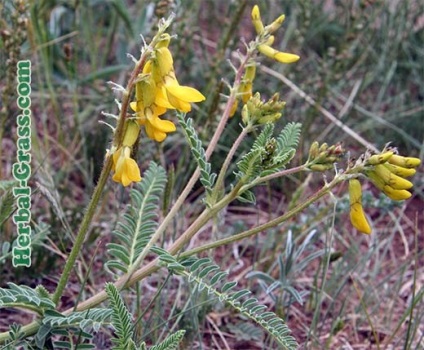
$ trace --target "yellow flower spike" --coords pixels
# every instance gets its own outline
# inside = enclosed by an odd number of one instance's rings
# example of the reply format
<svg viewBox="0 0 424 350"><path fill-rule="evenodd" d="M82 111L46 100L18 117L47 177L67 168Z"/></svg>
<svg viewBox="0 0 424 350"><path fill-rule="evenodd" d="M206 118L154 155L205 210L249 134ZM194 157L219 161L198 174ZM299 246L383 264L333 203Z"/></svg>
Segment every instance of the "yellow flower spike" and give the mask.
<svg viewBox="0 0 424 350"><path fill-rule="evenodd" d="M259 7L256 5L255 5L252 10L251 15L253 25L258 35L262 33L264 30L264 26L261 19L260 14Z"/></svg>
<svg viewBox="0 0 424 350"><path fill-rule="evenodd" d="M388 161L390 157L392 157L394 153L392 151L388 151L383 153L370 156L367 160L366 163L368 165L375 165L384 163Z"/></svg>
<svg viewBox="0 0 424 350"><path fill-rule="evenodd" d="M416 172L417 171L413 168L406 168L402 167L392 164L388 163L384 163L384 166L389 169L390 172L401 177L405 178L413 176Z"/></svg>
<svg viewBox="0 0 424 350"><path fill-rule="evenodd" d="M377 176L379 176L385 183L387 185L397 190L406 190L412 188L413 184L409 181L401 177L394 174L386 167L382 164L379 164L375 166L374 170Z"/></svg>
<svg viewBox="0 0 424 350"><path fill-rule="evenodd" d="M362 205L362 190L361 185L358 179L350 179L349 182L349 187L350 209L350 219L353 226L359 231L366 234L370 234L372 230L366 218Z"/></svg>
<svg viewBox="0 0 424 350"><path fill-rule="evenodd" d="M264 28L265 32L272 34L273 33L280 28L285 19L285 14L281 15L275 20Z"/></svg>
<svg viewBox="0 0 424 350"><path fill-rule="evenodd" d="M122 144L124 145L122 146L132 147L136 141L138 137L140 131L140 127L137 122L136 122L132 120L128 120L127 122L127 126Z"/></svg>
<svg viewBox="0 0 424 350"><path fill-rule="evenodd" d="M133 182L137 182L141 181L140 170L137 164L134 159L130 158L131 151L131 147L123 146L116 151L113 155L113 169L115 173L112 178L113 181L121 183L125 187Z"/></svg>
<svg viewBox="0 0 424 350"><path fill-rule="evenodd" d="M411 193L409 191L405 190L401 190L393 189L391 186L385 185L382 190L384 194L386 194L390 199L398 201L409 199L411 197Z"/></svg>
<svg viewBox="0 0 424 350"><path fill-rule="evenodd" d="M406 168L414 168L418 167L421 163L421 160L417 158L411 157L405 157L397 155L394 155L387 161L391 164Z"/></svg>
<svg viewBox="0 0 424 350"><path fill-rule="evenodd" d="M268 45L262 44L258 46L259 53L260 52L266 56L272 58L277 61L283 63L293 63L299 60L300 56L293 54L281 52L275 49Z"/></svg>

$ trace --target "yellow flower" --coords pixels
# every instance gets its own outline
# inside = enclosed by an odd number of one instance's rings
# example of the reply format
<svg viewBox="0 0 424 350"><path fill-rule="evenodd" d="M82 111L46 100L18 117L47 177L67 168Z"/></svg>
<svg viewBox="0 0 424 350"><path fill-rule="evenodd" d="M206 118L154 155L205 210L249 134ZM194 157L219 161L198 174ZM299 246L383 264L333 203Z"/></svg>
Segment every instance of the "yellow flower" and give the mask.
<svg viewBox="0 0 424 350"><path fill-rule="evenodd" d="M258 51L268 57L272 58L277 61L283 63L291 63L295 62L301 58L297 55L289 53L281 52L271 47L272 43L273 45L274 38L271 34L275 32L281 25L286 17L283 15L280 16L270 24L266 26L263 25L260 14L259 8L256 4L252 10L251 16L253 25L259 37L260 38L264 39L258 46Z"/></svg>
<svg viewBox="0 0 424 350"><path fill-rule="evenodd" d="M130 158L131 151L131 147L123 146L116 151L113 155L113 171L116 173L112 176L113 181L121 183L125 187L134 182L141 181L140 171L138 166L134 159Z"/></svg>
<svg viewBox="0 0 424 350"><path fill-rule="evenodd" d="M191 107L190 103L196 102L200 102L205 100L205 96L198 91L194 88L180 85L177 79L173 70L171 70L167 75L162 77L162 83L160 84L161 92L157 94L155 102L159 106L166 108L172 109L176 109L182 112L191 112Z"/></svg>
<svg viewBox="0 0 424 350"><path fill-rule="evenodd" d="M371 234L371 228L366 218L362 205L362 189L359 180L355 179L351 179L349 182L350 209L350 219L353 226L359 231L366 234Z"/></svg>
<svg viewBox="0 0 424 350"><path fill-rule="evenodd" d="M300 56L293 54L278 51L270 46L265 44L262 44L258 46L259 53L260 52L266 56L272 58L277 61L283 63L293 63L299 60Z"/></svg>
<svg viewBox="0 0 424 350"><path fill-rule="evenodd" d="M142 74L141 79L136 85L136 101L130 103L130 107L136 112L137 119L136 119L139 125L145 126L146 133L149 138L159 142L162 142L166 137L168 133L176 131L176 128L174 123L170 121L160 119L159 116L166 112L166 106L160 106L155 102L161 91L157 86L150 74Z"/></svg>
<svg viewBox="0 0 424 350"><path fill-rule="evenodd" d="M206 98L197 90L187 86L181 86L176 78L173 66L173 61L172 54L168 48L170 37L167 33L163 38L155 47L152 54L152 58L148 61L143 70L143 73L150 73L157 88L155 102L157 105L166 109L176 109L182 112L187 112L191 111L191 107L190 103L203 101Z"/></svg>
<svg viewBox="0 0 424 350"><path fill-rule="evenodd" d="M408 190L412 188L413 184L408 180L406 178L414 175L416 171L415 168L419 166L421 162L419 158L399 156L390 150L388 151L383 151L382 153L370 156L365 162L367 168L364 172L371 182L387 196L391 199L399 201L409 199L412 194Z"/></svg>

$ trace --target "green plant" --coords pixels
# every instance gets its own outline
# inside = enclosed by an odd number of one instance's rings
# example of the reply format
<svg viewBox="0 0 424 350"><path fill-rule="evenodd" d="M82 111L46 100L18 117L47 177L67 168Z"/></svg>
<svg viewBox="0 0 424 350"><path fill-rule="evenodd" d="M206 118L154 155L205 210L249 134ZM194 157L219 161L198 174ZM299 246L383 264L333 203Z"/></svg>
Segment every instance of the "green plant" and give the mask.
<svg viewBox="0 0 424 350"><path fill-rule="evenodd" d="M283 348L294 349L297 343L279 312L273 313L246 289L234 292L235 282L210 259L193 256L218 249L286 223L307 208L330 194L343 183L349 182L351 223L359 231L370 233L372 228L362 206L362 186L360 180L368 179L387 196L398 201L410 198L412 183L405 178L413 175L420 162L417 158L400 156L395 148L388 145L381 151L368 150L355 159L346 156L345 147L338 143L310 142L307 160L295 156L301 147L302 124L294 121L279 125L285 104L278 93L258 93L256 69L258 52L280 63L293 63L300 57L279 51L273 35L283 22L282 15L265 27L260 17L259 8L255 6L252 12L252 21L257 35L245 48L234 67L235 76L222 113L209 100L207 118L216 128L208 143L199 121L203 111L194 108L199 118L187 117L192 102L201 102L205 97L196 89L181 85L177 79L169 30L173 16L159 23L158 31L143 47L139 58L133 58L135 66L125 86L114 83L110 84L120 97L117 115L104 113L113 132L112 140L91 198L75 238L72 226L67 221L54 185L55 180L46 176L48 182L40 183L40 190L53 206L55 215L73 243L55 291L51 295L42 287L34 288L13 284L0 289L0 307L23 307L37 314L37 320L23 327L12 326L10 332L0 334L0 341L11 346L19 344L41 348L53 346L87 348L94 347L93 334L112 325L114 332L113 340L116 348L145 349L151 343L150 349L176 348L188 331L184 329L173 331L178 324L170 324L175 315L163 318L164 328L160 335L146 329L143 320L156 300L164 297L163 288L181 278L188 281L195 292L204 293L214 299L205 302L225 303L245 318L255 322L276 342ZM334 170L332 177L326 176L324 184L310 196L296 196L290 209L261 223L224 237L218 237L206 243L189 246L213 220L218 228L219 221L228 206L237 200L245 205L255 204L262 185L268 185L274 180L307 173L328 173ZM77 271L82 287L73 307L65 310L59 305L82 249L90 245L86 240L99 207L103 208L107 199L102 202L109 176L113 171L112 180L126 187L136 181L128 197L124 191L123 201L131 203L128 209L117 207L118 224L107 247L108 254L102 262L111 273L104 288L90 297L85 296L84 288L90 281L92 264L82 263L84 273ZM324 250L317 250L299 261L312 237L311 233L296 250L291 233L287 233L285 252L278 258L279 274L278 279L260 272L250 274L267 282L266 291L276 303L278 299L272 292L280 289L300 301L302 297L292 286L293 273L306 267L312 259L321 255ZM147 171L141 171L137 157L142 148L148 154L154 153L150 141L140 135L145 132L149 139L159 142L171 139L177 146L177 129L173 121L162 119L165 111L177 109L177 117L194 162L188 166L196 169L190 177L181 169L167 170L168 161L161 145L156 149L162 166L151 160ZM58 92L54 87L52 76L55 69L73 74L72 68L49 64L54 56L47 47L41 47L42 61L53 70L44 73L57 119L59 145L64 141ZM195 214L185 227L173 226L190 201L188 197L195 185L199 186L201 201L194 200ZM143 286L147 285L148 279L164 269L168 275L164 282L159 278L157 293L143 310ZM115 29L117 18L122 18L127 31L132 34L132 25L121 3L111 2L116 11L111 17ZM1 201L2 218L10 215L13 210L7 183ZM105 64L104 57L98 57L94 46L87 52L92 69ZM81 80L86 84L122 68L113 66ZM210 159L222 142L229 147L220 159ZM181 193L173 192L176 176L183 186ZM114 30L108 30L106 40L111 51ZM38 19L35 25L37 37L45 35ZM34 17L43 8L35 5L31 8ZM231 142L225 139L230 131L237 134ZM10 246L3 244L3 259L9 252ZM89 4L86 15L93 14L94 2ZM134 309L130 305L133 294L137 295ZM237 108L241 117L235 122L229 122L230 117L238 118ZM90 108L83 119L94 111ZM109 300L107 307L100 304ZM85 179L91 178L83 171ZM332 329L339 330L339 324Z"/></svg>

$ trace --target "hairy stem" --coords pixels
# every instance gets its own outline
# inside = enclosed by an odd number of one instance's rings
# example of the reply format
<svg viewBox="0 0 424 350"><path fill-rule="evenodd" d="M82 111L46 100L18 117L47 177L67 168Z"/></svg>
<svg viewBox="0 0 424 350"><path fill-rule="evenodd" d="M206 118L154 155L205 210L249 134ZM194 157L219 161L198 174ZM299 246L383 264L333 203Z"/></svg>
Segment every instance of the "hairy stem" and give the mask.
<svg viewBox="0 0 424 350"><path fill-rule="evenodd" d="M76 260L81 250L85 238L88 231L102 193L109 176L109 174L112 168L112 157L108 156L105 161L100 177L92 196L90 203L89 203L71 251L66 261L64 268L52 299L56 306L62 295Z"/></svg>

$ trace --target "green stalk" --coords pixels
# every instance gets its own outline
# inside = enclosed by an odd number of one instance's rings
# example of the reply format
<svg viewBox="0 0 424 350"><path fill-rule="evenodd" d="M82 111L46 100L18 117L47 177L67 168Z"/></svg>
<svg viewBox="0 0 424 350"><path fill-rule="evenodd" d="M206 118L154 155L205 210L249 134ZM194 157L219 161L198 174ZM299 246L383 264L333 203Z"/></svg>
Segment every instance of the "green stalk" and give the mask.
<svg viewBox="0 0 424 350"><path fill-rule="evenodd" d="M301 211L328 193L333 188L345 179L341 177L335 177L331 183L327 184L317 192L311 196L304 202L294 208L285 214L278 217L266 223L249 230L209 243L182 253L179 257L186 257L197 254L204 251L216 248L221 246L230 244L237 241L247 238L256 234L263 231L267 230L280 224L297 215Z"/></svg>
<svg viewBox="0 0 424 350"><path fill-rule="evenodd" d="M105 161L99 180L94 191L90 202L88 206L82 222L76 238L70 254L67 260L54 294L52 298L53 302L57 305L60 298L66 285L78 255L80 252L87 232L89 228L105 185L108 179L112 166L112 157L109 156Z"/></svg>

